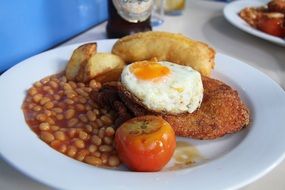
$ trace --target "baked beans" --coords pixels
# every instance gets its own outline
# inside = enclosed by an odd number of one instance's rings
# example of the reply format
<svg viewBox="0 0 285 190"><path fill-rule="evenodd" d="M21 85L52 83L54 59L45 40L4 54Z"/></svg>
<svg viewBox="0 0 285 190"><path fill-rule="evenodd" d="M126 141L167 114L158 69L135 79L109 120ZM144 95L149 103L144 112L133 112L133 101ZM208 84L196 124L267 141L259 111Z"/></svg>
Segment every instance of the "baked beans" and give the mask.
<svg viewBox="0 0 285 190"><path fill-rule="evenodd" d="M113 125L114 119L109 111L98 106L90 97L90 92L94 89L101 88L101 84L93 79L87 84L71 81L67 81L66 77L61 74L43 78L39 81L35 82L33 86L27 91L27 95L23 104L23 109L26 121L30 127L43 141L56 150L72 158L92 165L99 166L117 167L120 163L119 159L113 145L115 131Z"/></svg>

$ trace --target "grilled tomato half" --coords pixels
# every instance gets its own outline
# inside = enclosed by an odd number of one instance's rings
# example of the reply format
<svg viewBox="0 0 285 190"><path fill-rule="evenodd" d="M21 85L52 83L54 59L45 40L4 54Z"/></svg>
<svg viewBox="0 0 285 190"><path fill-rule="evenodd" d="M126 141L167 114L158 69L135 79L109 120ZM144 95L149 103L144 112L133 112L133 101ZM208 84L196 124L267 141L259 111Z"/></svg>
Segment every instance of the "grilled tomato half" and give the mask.
<svg viewBox="0 0 285 190"><path fill-rule="evenodd" d="M170 159L174 152L176 145L176 141L175 134L170 124L161 117L149 115L138 117L129 120L122 124L117 130L115 136L115 145L119 156L122 162L124 162L131 170L145 172L149 172L158 171L162 169L167 163Z"/></svg>
<svg viewBox="0 0 285 190"><path fill-rule="evenodd" d="M264 14L260 19L258 23L257 28L262 31L271 35L283 38L285 37L284 15L280 13L266 13L268 14Z"/></svg>

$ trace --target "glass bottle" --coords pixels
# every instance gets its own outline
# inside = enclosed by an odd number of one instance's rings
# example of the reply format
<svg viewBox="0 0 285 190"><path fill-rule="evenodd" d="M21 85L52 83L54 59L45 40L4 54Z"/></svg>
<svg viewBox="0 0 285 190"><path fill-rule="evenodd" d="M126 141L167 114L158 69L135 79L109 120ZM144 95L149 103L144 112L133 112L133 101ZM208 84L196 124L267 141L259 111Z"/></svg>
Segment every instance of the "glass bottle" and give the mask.
<svg viewBox="0 0 285 190"><path fill-rule="evenodd" d="M152 30L151 23L151 13L153 4L153 0L108 0L108 8L109 16L108 23L106 29L108 38L119 38L131 34L139 32L148 31Z"/></svg>

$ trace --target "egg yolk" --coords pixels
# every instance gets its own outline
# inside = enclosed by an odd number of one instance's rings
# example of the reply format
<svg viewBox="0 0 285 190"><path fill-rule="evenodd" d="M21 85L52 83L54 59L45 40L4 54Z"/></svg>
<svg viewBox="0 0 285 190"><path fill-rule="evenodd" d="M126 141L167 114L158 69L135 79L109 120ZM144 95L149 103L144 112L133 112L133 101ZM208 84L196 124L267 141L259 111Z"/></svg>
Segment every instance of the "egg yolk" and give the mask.
<svg viewBox="0 0 285 190"><path fill-rule="evenodd" d="M136 62L131 65L130 70L138 79L145 80L149 80L158 79L170 74L170 70L168 67L161 65L157 62L147 61L139 61L141 62Z"/></svg>

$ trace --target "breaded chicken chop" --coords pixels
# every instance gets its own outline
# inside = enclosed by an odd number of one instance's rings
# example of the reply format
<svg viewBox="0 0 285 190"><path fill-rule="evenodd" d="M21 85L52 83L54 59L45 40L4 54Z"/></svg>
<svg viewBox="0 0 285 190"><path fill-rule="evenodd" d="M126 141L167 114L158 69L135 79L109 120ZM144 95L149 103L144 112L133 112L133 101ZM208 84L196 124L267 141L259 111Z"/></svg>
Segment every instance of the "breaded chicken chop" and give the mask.
<svg viewBox="0 0 285 190"><path fill-rule="evenodd" d="M232 133L236 132L249 125L249 110L245 104L241 100L237 92L227 85L220 81L206 77L202 77L204 89L204 95L203 100L199 109L192 113L173 115L158 113L148 110L145 107L141 105L137 98L132 96L123 86L120 82L106 83L99 92L93 92L93 96L96 102L103 106L111 107L113 109L117 112L117 125L121 124L125 121L133 117L150 114L161 115L165 120L169 122L178 136L191 137L195 139L213 139Z"/></svg>

